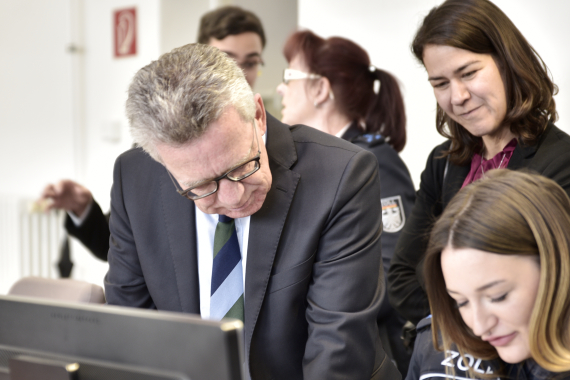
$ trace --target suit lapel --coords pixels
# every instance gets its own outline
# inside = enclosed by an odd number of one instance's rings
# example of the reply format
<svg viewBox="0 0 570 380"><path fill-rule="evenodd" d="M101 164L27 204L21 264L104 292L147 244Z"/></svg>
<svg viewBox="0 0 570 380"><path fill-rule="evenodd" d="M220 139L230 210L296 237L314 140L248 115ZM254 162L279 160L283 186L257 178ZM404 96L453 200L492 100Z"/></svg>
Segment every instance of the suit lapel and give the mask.
<svg viewBox="0 0 570 380"><path fill-rule="evenodd" d="M553 124L549 123L544 131L541 136L537 144L531 145L525 145L519 140L511 158L507 166L508 169L515 170L529 166L526 160L532 160L538 148L544 141L549 132L554 126Z"/></svg>
<svg viewBox="0 0 570 380"><path fill-rule="evenodd" d="M442 202L443 204L443 208L445 208L451 199L461 188L462 184L470 170L470 164L462 166L457 166L450 164L448 172L444 182ZM531 145L523 145L520 140L519 140L511 158L507 166L508 169L515 170L529 166L526 160L531 160L539 147L544 141L549 132L554 126L553 124L549 123L540 138L537 144Z"/></svg>
<svg viewBox="0 0 570 380"><path fill-rule="evenodd" d="M445 208L454 195L458 193L470 170L470 163L462 166L458 166L453 164L449 162L448 170L445 176L443 184L442 195L442 210Z"/></svg>
<svg viewBox="0 0 570 380"><path fill-rule="evenodd" d="M301 175L288 169L296 162L297 157L294 144L290 130L268 114L268 121L267 148L272 179L272 186L261 209L251 217L249 235L245 295L245 328L246 350L248 358L252 336L263 302L271 273L281 234Z"/></svg>
<svg viewBox="0 0 570 380"><path fill-rule="evenodd" d="M171 257L175 275L175 279L165 279L165 281L175 281L174 285L177 289L177 295L180 305L180 311L188 313L200 314L200 305L197 254L197 247L194 203L176 193L166 171L162 166L161 171L161 198L163 210L163 217L168 239L168 253L165 254L165 258Z"/></svg>

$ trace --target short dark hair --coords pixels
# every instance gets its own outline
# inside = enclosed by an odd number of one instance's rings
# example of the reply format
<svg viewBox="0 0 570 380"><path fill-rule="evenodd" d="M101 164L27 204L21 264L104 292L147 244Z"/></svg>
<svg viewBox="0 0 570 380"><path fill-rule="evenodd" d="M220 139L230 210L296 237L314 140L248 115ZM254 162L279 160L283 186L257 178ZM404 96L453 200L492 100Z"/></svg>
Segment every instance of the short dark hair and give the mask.
<svg viewBox="0 0 570 380"><path fill-rule="evenodd" d="M335 100L335 104L341 112L354 121L365 121L366 133L380 133L393 148L399 153L404 147L406 142L406 120L404 104L397 79L388 72L372 66L367 52L353 41L339 37L324 39L308 30L296 32L289 37L284 48L284 54L288 62L300 54L301 60L306 64L309 71L327 78L331 85ZM377 94L374 89L374 81L379 81L380 86Z"/></svg>
<svg viewBox="0 0 570 380"><path fill-rule="evenodd" d="M260 36L263 48L265 47L266 41L264 30L260 19L253 13L236 6L223 6L207 13L202 16L200 23L198 34L198 43L208 44L212 37L216 39L221 40L230 35L235 35L247 32L254 32Z"/></svg>
<svg viewBox="0 0 570 380"><path fill-rule="evenodd" d="M557 121L556 105L553 97L559 90L551 80L547 66L538 54L512 22L498 7L488 0L447 0L438 7L434 7L424 19L413 40L412 51L418 60L423 63L424 48L429 44L455 47L480 54L489 54L494 58L505 82L507 102L507 113L504 120L504 125L509 125L512 132L520 137L524 144L535 144L549 122ZM452 141L452 147L445 154L450 156L450 160L456 164L465 164L470 161L475 151L482 143L481 138L473 136L464 128L449 117L438 105L436 126L439 133Z"/></svg>

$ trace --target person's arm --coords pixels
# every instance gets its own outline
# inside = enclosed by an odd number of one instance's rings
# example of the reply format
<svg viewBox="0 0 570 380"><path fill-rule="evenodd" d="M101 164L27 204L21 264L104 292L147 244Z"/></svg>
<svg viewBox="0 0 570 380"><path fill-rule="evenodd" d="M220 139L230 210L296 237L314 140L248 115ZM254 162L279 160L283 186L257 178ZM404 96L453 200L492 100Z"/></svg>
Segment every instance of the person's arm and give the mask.
<svg viewBox="0 0 570 380"><path fill-rule="evenodd" d="M55 184L50 184L45 187L39 202L45 201L46 210L53 209L64 209L67 213L65 224L65 228L70 235L75 237L99 259L106 261L109 245L109 235L108 216L104 215L100 207L94 200L92 194L89 189L71 180L62 180ZM72 219L81 220L79 224ZM76 217L71 219L70 213Z"/></svg>
<svg viewBox="0 0 570 380"><path fill-rule="evenodd" d="M422 174L420 186L412 212L403 229L398 240L388 273L388 294L392 305L403 317L415 324L429 314L429 303L421 282L421 263L426 252L430 231L436 219L442 212L441 199L442 185L446 159L440 158L442 146L439 146L430 153L425 170Z"/></svg>
<svg viewBox="0 0 570 380"><path fill-rule="evenodd" d="M106 262L109 248L109 239L110 235L109 226L109 218L110 214L104 214L97 202L93 200L91 208L83 221L80 225L76 225L68 214L66 217L65 227L70 236L72 236L76 238L98 258Z"/></svg>
<svg viewBox="0 0 570 380"><path fill-rule="evenodd" d="M105 278L105 287L106 299L108 304L154 309L156 308L147 288L140 264L128 214L125 205L124 192L123 194L122 156L120 156L115 163L113 178L113 184L111 192L111 214L109 225L111 235L108 259L109 263L109 270Z"/></svg>
<svg viewBox="0 0 570 380"><path fill-rule="evenodd" d="M336 192L336 196L325 227L322 232L313 269L313 278L307 294L306 318L308 322L308 336L303 359L303 373L305 379L369 379L380 364L375 362L380 346L376 322L381 298L384 292L384 281L381 264L380 240L381 230L379 180L377 164L369 152L361 151L354 156L347 166ZM393 367L393 374L389 379L399 379L399 373L387 358L385 364Z"/></svg>

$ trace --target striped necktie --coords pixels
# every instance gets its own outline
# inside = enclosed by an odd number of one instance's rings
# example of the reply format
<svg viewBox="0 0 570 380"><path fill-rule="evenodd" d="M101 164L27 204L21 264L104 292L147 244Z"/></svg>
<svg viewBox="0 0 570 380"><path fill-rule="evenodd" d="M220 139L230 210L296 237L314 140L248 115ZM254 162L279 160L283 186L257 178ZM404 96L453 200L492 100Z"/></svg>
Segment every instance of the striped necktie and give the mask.
<svg viewBox="0 0 570 380"><path fill-rule="evenodd" d="M244 299L242 265L241 254L236 232L234 219L228 217L224 215L219 215L219 221L216 228L214 240L214 253L211 284L210 315L211 319L234 318L244 321Z"/></svg>

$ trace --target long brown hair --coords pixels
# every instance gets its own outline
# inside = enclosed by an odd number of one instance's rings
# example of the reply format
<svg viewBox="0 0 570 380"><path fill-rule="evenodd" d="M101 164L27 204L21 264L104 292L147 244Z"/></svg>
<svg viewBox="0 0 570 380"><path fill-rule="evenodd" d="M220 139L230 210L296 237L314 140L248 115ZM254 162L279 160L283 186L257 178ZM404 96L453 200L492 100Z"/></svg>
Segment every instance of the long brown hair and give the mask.
<svg viewBox="0 0 570 380"><path fill-rule="evenodd" d="M549 121L554 123L557 119L556 106L553 97L559 90L550 78L548 69L545 63L512 22L497 6L487 0L448 0L439 6L432 9L424 19L413 40L412 51L418 60L423 63L424 48L428 45L441 45L454 47L480 54L490 54L496 61L505 83L507 102L507 113L502 124L510 126L511 132L520 137L522 143L531 145L536 143ZM452 119L437 105L436 128L441 135L452 140L451 149L444 155L449 155L452 162L461 165L470 161L474 152L482 143L481 138L474 136Z"/></svg>
<svg viewBox="0 0 570 380"><path fill-rule="evenodd" d="M426 288L433 317L432 325L436 349L441 349L436 336L441 332L444 349L448 349L453 342L462 350L485 359L492 359L498 356L495 348L475 335L464 323L454 300L448 295L441 267L441 253L444 248L471 248L504 255L527 255L538 256L540 263L540 282L529 326L529 341L532 358L542 367L552 372L561 372L570 370L570 252L570 200L564 190L554 181L538 175L507 170L493 170L488 173L487 177L464 188L453 198L432 230L424 265Z"/></svg>
<svg viewBox="0 0 570 380"><path fill-rule="evenodd" d="M364 120L367 133L380 133L393 148L399 153L404 147L406 142L406 119L403 99L396 78L386 71L370 66L370 60L366 51L361 47L348 39L337 37L331 37L326 40L307 30L293 33L287 41L284 48L284 54L288 62L300 54L303 61L311 72L327 78L330 82L335 99L335 104L349 119L359 122ZM374 83L378 79L380 87L377 95L374 90Z"/></svg>

